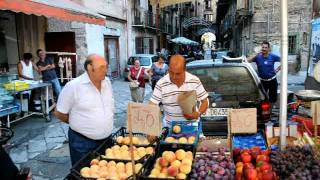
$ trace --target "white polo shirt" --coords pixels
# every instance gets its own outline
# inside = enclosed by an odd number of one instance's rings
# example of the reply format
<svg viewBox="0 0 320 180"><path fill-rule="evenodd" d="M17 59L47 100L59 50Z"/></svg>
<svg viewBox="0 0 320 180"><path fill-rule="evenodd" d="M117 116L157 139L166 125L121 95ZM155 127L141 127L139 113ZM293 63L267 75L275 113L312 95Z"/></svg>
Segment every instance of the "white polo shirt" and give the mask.
<svg viewBox="0 0 320 180"><path fill-rule="evenodd" d="M177 98L179 94L183 92L195 90L197 95L197 101L199 102L207 98L208 94L204 88L199 78L187 72L186 71L186 75L184 83L179 87L173 83L172 83L170 79L169 74L166 75L158 81L156 85L151 98L150 101L158 105L161 101L162 102L165 115L165 119L170 126L170 120L185 120L184 116L183 115L182 110L178 104L177 103Z"/></svg>
<svg viewBox="0 0 320 180"><path fill-rule="evenodd" d="M91 139L98 140L108 137L112 133L113 127L113 122L114 102L112 92L112 87L110 82L108 78L102 81L101 92L95 87L89 78L88 74L85 73L80 76L69 82L68 82L62 90L59 96L57 106L57 111L65 114L69 114L69 124L71 129Z"/></svg>

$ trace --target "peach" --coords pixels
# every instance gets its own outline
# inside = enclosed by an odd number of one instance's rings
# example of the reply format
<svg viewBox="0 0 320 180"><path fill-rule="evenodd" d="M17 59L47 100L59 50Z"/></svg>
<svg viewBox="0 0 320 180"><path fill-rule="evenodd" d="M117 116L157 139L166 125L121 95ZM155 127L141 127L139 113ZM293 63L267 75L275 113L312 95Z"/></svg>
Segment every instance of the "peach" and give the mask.
<svg viewBox="0 0 320 180"><path fill-rule="evenodd" d="M188 158L186 158L182 160L182 164L186 164L190 166L192 165L192 160Z"/></svg>
<svg viewBox="0 0 320 180"><path fill-rule="evenodd" d="M116 166L116 162L114 161L109 161L107 167L108 165L108 168L112 166Z"/></svg>
<svg viewBox="0 0 320 180"><path fill-rule="evenodd" d="M102 178L106 178L108 176L108 172L106 171L100 171L99 173L99 177Z"/></svg>
<svg viewBox="0 0 320 180"><path fill-rule="evenodd" d="M127 145L123 145L120 147L120 151L128 151L129 149Z"/></svg>
<svg viewBox="0 0 320 180"><path fill-rule="evenodd" d="M125 173L120 173L119 175L119 179L122 180L126 180L128 177L129 176Z"/></svg>
<svg viewBox="0 0 320 180"><path fill-rule="evenodd" d="M153 175L155 175L156 178L160 173L160 170L155 168L153 169L152 169L150 174Z"/></svg>
<svg viewBox="0 0 320 180"><path fill-rule="evenodd" d="M90 178L94 178L98 179L100 177L98 173L91 173L90 176Z"/></svg>
<svg viewBox="0 0 320 180"><path fill-rule="evenodd" d="M146 145L150 144L150 142L146 139L145 138L141 144Z"/></svg>
<svg viewBox="0 0 320 180"><path fill-rule="evenodd" d="M158 163L154 165L154 168L160 170L162 169L162 166Z"/></svg>
<svg viewBox="0 0 320 180"><path fill-rule="evenodd" d="M117 172L117 168L114 166L112 166L108 168L108 171L110 174L115 173Z"/></svg>
<svg viewBox="0 0 320 180"><path fill-rule="evenodd" d="M194 144L195 140L195 137L194 136L190 136L188 139L188 143L190 144Z"/></svg>
<svg viewBox="0 0 320 180"><path fill-rule="evenodd" d="M97 159L92 159L90 163L90 165L98 165L99 164L99 160Z"/></svg>
<svg viewBox="0 0 320 180"><path fill-rule="evenodd" d="M171 166L175 166L175 167L179 168L181 164L181 161L177 160L173 161L171 164Z"/></svg>
<svg viewBox="0 0 320 180"><path fill-rule="evenodd" d="M116 168L119 169L125 169L125 164L123 162L119 162L116 164Z"/></svg>
<svg viewBox="0 0 320 180"><path fill-rule="evenodd" d="M183 137L179 138L178 142L181 144L187 144L188 140L186 139L188 138Z"/></svg>
<svg viewBox="0 0 320 180"><path fill-rule="evenodd" d="M122 136L120 136L116 138L116 141L118 144L122 144L124 139Z"/></svg>
<svg viewBox="0 0 320 180"><path fill-rule="evenodd" d="M178 168L174 166L169 166L167 170L168 176L171 176L175 177L178 173Z"/></svg>
<svg viewBox="0 0 320 180"><path fill-rule="evenodd" d="M142 164L140 163L136 164L135 165L135 172L136 174L139 173L139 172L142 168Z"/></svg>
<svg viewBox="0 0 320 180"><path fill-rule="evenodd" d="M89 177L90 175L90 168L88 167L83 167L80 171L81 176L85 177Z"/></svg>
<svg viewBox="0 0 320 180"><path fill-rule="evenodd" d="M98 165L101 167L103 166L107 166L108 162L106 160L103 160L99 161Z"/></svg>
<svg viewBox="0 0 320 180"><path fill-rule="evenodd" d="M167 137L165 140L165 142L170 143L174 143L176 139L172 137Z"/></svg>
<svg viewBox="0 0 320 180"><path fill-rule="evenodd" d="M176 151L175 154L177 159L179 160L183 160L185 158L186 154L186 152L182 149L180 149Z"/></svg>
<svg viewBox="0 0 320 180"><path fill-rule="evenodd" d="M146 149L146 153L149 155L153 154L154 150L153 151L153 147L147 147Z"/></svg>
<svg viewBox="0 0 320 180"><path fill-rule="evenodd" d="M187 178L186 174L182 173L178 173L180 174L177 174L176 178L179 179L186 179Z"/></svg>
<svg viewBox="0 0 320 180"><path fill-rule="evenodd" d="M187 164L182 164L179 169L180 169L180 172L185 174L189 174L191 171L191 166L190 166Z"/></svg>
<svg viewBox="0 0 320 180"><path fill-rule="evenodd" d="M138 145L140 141L139 140L137 137L133 137L132 140L132 141L134 145Z"/></svg>
<svg viewBox="0 0 320 180"><path fill-rule="evenodd" d="M89 168L92 170L99 170L101 168L99 166L95 164L96 165L93 165Z"/></svg>
<svg viewBox="0 0 320 180"><path fill-rule="evenodd" d="M167 167L163 167L160 172L167 175L168 173L168 168Z"/></svg>
<svg viewBox="0 0 320 180"><path fill-rule="evenodd" d="M123 144L128 145L130 144L130 138L128 137L124 137L123 142Z"/></svg>
<svg viewBox="0 0 320 180"><path fill-rule="evenodd" d="M191 151L187 151L186 154L186 158L193 160L193 153Z"/></svg>
<svg viewBox="0 0 320 180"><path fill-rule="evenodd" d="M176 134L179 134L181 131L181 127L179 125L175 125L173 128L173 132Z"/></svg>
<svg viewBox="0 0 320 180"><path fill-rule="evenodd" d="M174 161L175 159L176 161L176 156L174 152L170 151L166 152L168 153L165 153L163 157L170 163Z"/></svg>
<svg viewBox="0 0 320 180"><path fill-rule="evenodd" d="M161 167L166 167L170 164L169 163L166 159L167 158L162 157L159 159L159 163Z"/></svg>
<svg viewBox="0 0 320 180"><path fill-rule="evenodd" d="M120 148L120 146L119 145L115 145L111 148L113 151L121 149Z"/></svg>
<svg viewBox="0 0 320 180"><path fill-rule="evenodd" d="M160 173L158 176L158 178L167 178L167 175L163 173Z"/></svg>

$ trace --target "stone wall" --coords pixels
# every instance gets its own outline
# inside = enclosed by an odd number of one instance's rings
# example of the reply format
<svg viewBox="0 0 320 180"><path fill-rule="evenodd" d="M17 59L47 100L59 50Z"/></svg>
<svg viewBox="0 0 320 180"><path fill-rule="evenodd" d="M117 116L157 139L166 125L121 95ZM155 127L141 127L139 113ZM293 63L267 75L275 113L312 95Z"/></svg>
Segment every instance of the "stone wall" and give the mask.
<svg viewBox="0 0 320 180"><path fill-rule="evenodd" d="M244 22L246 24L239 27L241 36L234 40L233 44L239 42L242 52L246 54L251 54L255 52L255 49L258 49L262 41L267 40L273 45L280 46L281 39L280 12L280 0L254 0L254 13L253 17ZM299 69L301 61L301 70L306 70L308 60L309 42L311 27L312 4L310 0L293 0L288 2L288 35L297 35L297 51L294 57L297 57L297 59L291 58L288 65L294 67L289 67L290 70L295 70ZM246 44L246 47L243 47L243 44ZM234 49L238 46L234 45Z"/></svg>
<svg viewBox="0 0 320 180"><path fill-rule="evenodd" d="M88 55L88 51L86 37L86 32L85 25L84 23L76 22L67 22L52 18L48 18L48 32L75 32L76 54L77 52L77 73L78 75L83 73L84 71L83 65L87 55Z"/></svg>

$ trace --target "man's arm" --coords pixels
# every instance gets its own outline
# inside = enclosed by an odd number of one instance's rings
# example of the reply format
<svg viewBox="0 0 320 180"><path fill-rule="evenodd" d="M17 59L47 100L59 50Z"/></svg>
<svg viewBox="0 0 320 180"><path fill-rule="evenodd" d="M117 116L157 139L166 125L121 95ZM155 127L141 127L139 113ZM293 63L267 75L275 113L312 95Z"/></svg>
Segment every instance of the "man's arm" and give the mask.
<svg viewBox="0 0 320 180"><path fill-rule="evenodd" d="M248 57L247 60L248 63L251 63L255 61L257 55L252 55Z"/></svg>
<svg viewBox="0 0 320 180"><path fill-rule="evenodd" d="M39 73L40 75L41 72L34 62L32 62L33 69Z"/></svg>
<svg viewBox="0 0 320 180"><path fill-rule="evenodd" d="M23 75L22 70L23 72L23 68L21 63L19 62L17 66L18 66L18 73L19 77L29 80L33 80L34 79L27 76Z"/></svg>
<svg viewBox="0 0 320 180"><path fill-rule="evenodd" d="M40 72L48 70L50 65L44 66L44 67L39 65L38 68Z"/></svg>
<svg viewBox="0 0 320 180"><path fill-rule="evenodd" d="M57 108L56 110L55 108L54 115L63 122L65 123L69 123L69 114L65 114L58 111L57 112Z"/></svg>

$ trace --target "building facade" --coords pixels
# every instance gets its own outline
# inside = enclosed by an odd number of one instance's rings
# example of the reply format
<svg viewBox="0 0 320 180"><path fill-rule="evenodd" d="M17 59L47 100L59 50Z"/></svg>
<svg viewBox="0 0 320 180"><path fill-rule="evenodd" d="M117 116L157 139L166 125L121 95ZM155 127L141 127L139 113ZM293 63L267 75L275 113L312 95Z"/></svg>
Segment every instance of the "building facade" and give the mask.
<svg viewBox="0 0 320 180"><path fill-rule="evenodd" d="M259 46L262 41L266 40L270 42L274 51L279 53L280 49L281 34L280 23L280 1L274 0L235 0L231 1L219 0L217 6L217 12L218 36L220 42L220 46L224 48L228 48L239 55L243 54L248 55L253 53L259 50ZM295 72L301 69L305 70L307 66L309 48L310 28L310 24L312 13L312 4L311 0L293 0L288 2L288 22L289 68L289 72Z"/></svg>

